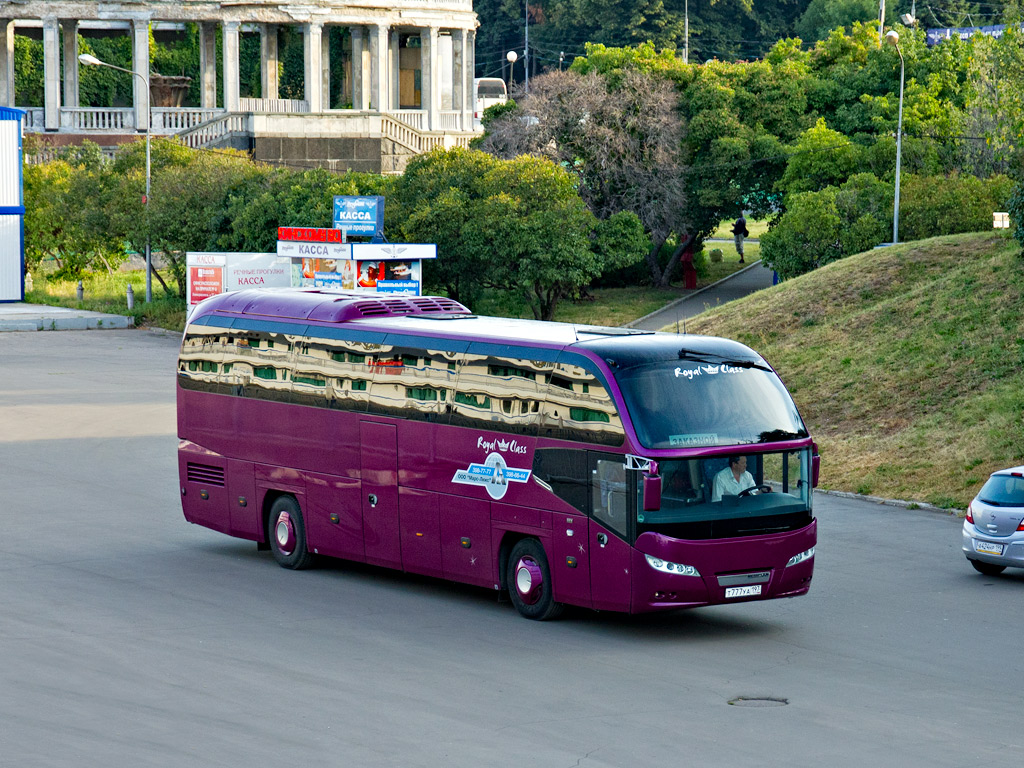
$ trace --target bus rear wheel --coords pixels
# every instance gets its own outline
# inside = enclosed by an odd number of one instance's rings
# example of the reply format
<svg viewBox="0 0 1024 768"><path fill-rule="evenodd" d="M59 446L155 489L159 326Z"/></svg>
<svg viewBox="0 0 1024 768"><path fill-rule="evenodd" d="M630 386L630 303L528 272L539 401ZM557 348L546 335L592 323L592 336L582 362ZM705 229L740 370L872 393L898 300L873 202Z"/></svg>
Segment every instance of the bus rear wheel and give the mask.
<svg viewBox="0 0 1024 768"><path fill-rule="evenodd" d="M307 549L304 524L300 507L296 499L291 496L281 496L274 501L269 512L267 530L270 548L275 559L282 567L297 570L308 568L313 563L313 556Z"/></svg>
<svg viewBox="0 0 1024 768"><path fill-rule="evenodd" d="M543 547L537 539L527 538L516 543L510 554L506 576L506 582L513 605L523 617L540 621L551 619L560 615L565 606L554 601L550 571Z"/></svg>

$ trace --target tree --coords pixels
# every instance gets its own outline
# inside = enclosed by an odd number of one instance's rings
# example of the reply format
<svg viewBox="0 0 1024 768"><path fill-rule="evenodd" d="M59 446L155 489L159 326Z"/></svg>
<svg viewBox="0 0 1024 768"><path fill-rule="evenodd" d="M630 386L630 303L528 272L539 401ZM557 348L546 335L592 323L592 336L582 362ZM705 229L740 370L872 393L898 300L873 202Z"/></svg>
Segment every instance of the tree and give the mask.
<svg viewBox="0 0 1024 768"><path fill-rule="evenodd" d="M26 269L34 269L45 259L51 259L58 265L55 274L58 278L79 279L85 272L102 264L110 272L125 258L124 246L115 232L111 231L105 215L106 200L109 194L109 182L100 165L98 146L87 142L83 147L64 151L63 158L50 163L24 166L25 228Z"/></svg>
<svg viewBox="0 0 1024 768"><path fill-rule="evenodd" d="M551 320L560 300L573 295L602 272L638 260L647 244L636 217L624 214L606 222L598 222L577 194L575 177L548 159L524 156L506 162L475 150L437 150L413 159L396 187L395 195L401 216L403 237L411 241L438 243L438 258L430 267L424 280L446 290L451 297L472 305L484 288L521 295L538 319Z"/></svg>
<svg viewBox="0 0 1024 768"><path fill-rule="evenodd" d="M877 0L811 0L805 11L796 24L796 31L802 39L809 41L821 40L827 37L832 30L842 27L851 28L854 22L869 22L874 21L877 35L877 22L879 15L879 4ZM895 2L886 7L886 24L890 26L895 18Z"/></svg>
<svg viewBox="0 0 1024 768"><path fill-rule="evenodd" d="M572 170L579 180L579 193L595 216L605 220L617 212L630 211L641 221L652 245L646 257L653 282L666 285L682 251L676 253L667 268L662 269L657 256L672 233L686 231L686 191L685 168L680 160L683 123L676 111L677 97L672 84L629 67L613 82L592 71L582 75L574 71L551 72L533 81L530 94L520 101L520 108L491 121L480 148L505 159L530 154L543 156Z"/></svg>
<svg viewBox="0 0 1024 768"><path fill-rule="evenodd" d="M827 127L823 118L819 118L816 124L801 135L791 150L791 154L784 173L776 186L784 194L819 190L826 186L838 186L861 168L863 150L844 135Z"/></svg>
<svg viewBox="0 0 1024 768"><path fill-rule="evenodd" d="M186 290L186 252L216 250L220 238L230 231L230 219L225 215L230 197L235 190L242 188L251 177L260 173L260 167L250 162L245 155L228 152L193 152L167 139L153 144L154 167L152 175L152 194L148 206L142 202L145 181L143 172L134 166L133 157L120 155L113 165L114 171L120 170L115 191L108 205L108 212L112 225L121 231L139 252L144 249L148 234L152 250L162 252L176 286L173 290L158 272L154 273L167 293L184 298Z"/></svg>

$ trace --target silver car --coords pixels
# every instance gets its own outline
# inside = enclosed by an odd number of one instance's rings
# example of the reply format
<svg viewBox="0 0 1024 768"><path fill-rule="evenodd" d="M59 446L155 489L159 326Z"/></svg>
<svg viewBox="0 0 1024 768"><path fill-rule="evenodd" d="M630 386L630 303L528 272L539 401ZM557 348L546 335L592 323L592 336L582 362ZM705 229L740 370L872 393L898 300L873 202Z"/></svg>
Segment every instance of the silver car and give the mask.
<svg viewBox="0 0 1024 768"><path fill-rule="evenodd" d="M969 506L963 526L962 543L964 554L976 570L986 575L998 575L1007 567L1024 567L1024 465L999 471L992 474Z"/></svg>

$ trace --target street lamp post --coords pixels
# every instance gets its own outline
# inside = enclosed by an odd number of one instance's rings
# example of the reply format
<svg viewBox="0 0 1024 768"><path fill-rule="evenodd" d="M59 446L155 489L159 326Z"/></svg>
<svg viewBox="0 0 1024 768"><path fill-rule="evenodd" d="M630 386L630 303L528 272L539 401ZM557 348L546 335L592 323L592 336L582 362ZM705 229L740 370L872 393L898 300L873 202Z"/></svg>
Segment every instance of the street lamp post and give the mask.
<svg viewBox="0 0 1024 768"><path fill-rule="evenodd" d="M903 55L899 45L899 34L894 30L890 30L886 35L887 42L895 47L901 61L899 107L898 118L895 176L894 218L893 225L893 244L898 243L900 186L901 156L902 120L903 108L905 63Z"/></svg>
<svg viewBox="0 0 1024 768"><path fill-rule="evenodd" d="M509 50L506 55L506 58L510 65L509 72L509 89L511 92L511 87L514 83L514 65L518 58L518 54L513 50Z"/></svg>
<svg viewBox="0 0 1024 768"><path fill-rule="evenodd" d="M140 78L143 82L147 98L147 104L148 116L146 130L146 188L144 202L146 229L146 238L145 255L146 265L145 288L145 301L149 304L152 300L152 266L148 210L151 187L151 131L152 116L149 78L132 70L107 63L90 54L82 54L78 57L80 63L89 66L101 66L128 73Z"/></svg>

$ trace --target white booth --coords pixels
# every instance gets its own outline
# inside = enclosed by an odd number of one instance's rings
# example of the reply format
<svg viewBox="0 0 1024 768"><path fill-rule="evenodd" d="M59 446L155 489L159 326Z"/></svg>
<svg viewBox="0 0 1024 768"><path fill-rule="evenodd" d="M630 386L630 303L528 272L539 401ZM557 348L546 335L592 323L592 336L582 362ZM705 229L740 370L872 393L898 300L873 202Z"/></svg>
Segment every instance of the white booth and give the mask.
<svg viewBox="0 0 1024 768"><path fill-rule="evenodd" d="M24 300L24 208L22 174L22 120L25 113L17 109L0 107L0 302L18 302Z"/></svg>

